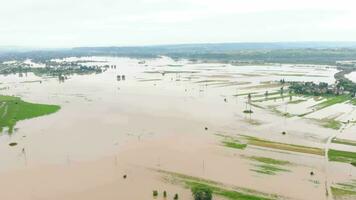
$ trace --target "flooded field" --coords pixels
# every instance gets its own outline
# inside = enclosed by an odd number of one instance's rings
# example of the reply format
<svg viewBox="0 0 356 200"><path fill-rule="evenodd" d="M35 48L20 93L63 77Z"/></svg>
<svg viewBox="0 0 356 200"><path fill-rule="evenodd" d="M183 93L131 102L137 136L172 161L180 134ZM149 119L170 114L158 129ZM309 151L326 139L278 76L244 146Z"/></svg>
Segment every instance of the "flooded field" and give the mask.
<svg viewBox="0 0 356 200"><path fill-rule="evenodd" d="M217 199L354 199L356 194L356 107L355 102L341 95L336 98L327 98L297 95L289 92L287 81L307 81L335 83L334 74L339 71L334 66L281 64L237 66L223 63L208 63L185 60L176 60L166 57L154 59L140 59L109 57L60 58L57 62L75 61L87 66L103 66L104 72L87 75L69 75L65 77L38 76L32 73L0 75L0 94L19 97L27 102L60 106L60 110L51 114L17 122L12 132L4 126L0 139L0 199L108 199L150 199L154 190L158 190L158 199L164 199L162 191L167 191L167 199L173 199L176 193L182 199L192 199L190 188L197 184L212 188ZM0 105L0 112L5 113L6 103ZM39 68L44 65L27 60L31 64Z"/></svg>

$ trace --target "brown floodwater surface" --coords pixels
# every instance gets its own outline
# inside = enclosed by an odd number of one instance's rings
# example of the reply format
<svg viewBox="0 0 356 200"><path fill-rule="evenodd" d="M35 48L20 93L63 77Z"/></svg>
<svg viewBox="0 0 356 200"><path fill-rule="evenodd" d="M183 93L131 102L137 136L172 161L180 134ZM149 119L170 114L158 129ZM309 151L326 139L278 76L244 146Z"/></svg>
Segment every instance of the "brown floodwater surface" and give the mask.
<svg viewBox="0 0 356 200"><path fill-rule="evenodd" d="M140 60L127 58L97 57L69 58L65 60L93 60L85 65L116 65L115 69L108 69L101 74L81 75L70 75L63 83L52 77L39 77L29 73L22 77L16 75L0 76L0 82L1 94L19 96L25 101L60 105L61 109L57 113L19 122L15 126L15 131L11 136L4 132L0 137L0 199L44 199L71 199L75 200L102 199L152 199L152 190L167 191L171 200L174 193L179 193L181 199L192 199L189 189L169 182L156 170L163 170L211 180L231 186L250 189L291 199L327 199L325 194L328 187L325 183L342 183L356 178L356 170L345 163L326 162L324 156L295 152L250 145L244 150L229 148L222 145L223 137L216 134L238 137L246 135L277 142L311 147L324 148L329 138L339 131L328 129L299 117L284 117L264 108L275 105L281 110L286 109L284 100L262 102L260 107L252 107L253 114L244 114L248 93L264 93L266 89L273 93L281 88L269 82L278 81L283 78L287 81L320 81L333 83L336 69L328 66L282 65L254 66L233 66L228 64L191 62L186 60L175 61L169 58L147 59L144 64L139 64ZM261 163L245 158L249 156L266 157L280 160L289 161L289 165L281 166L287 170L272 175L255 172L256 166ZM290 105L290 111L298 114L310 111L310 106L319 102L308 100L297 105ZM352 104L313 114L320 117L344 109L348 110ZM356 112L346 112L339 117L345 120L354 117ZM344 131L348 139L356 139L350 134L356 129L352 126ZM125 75L125 80L118 81L117 75ZM17 146L9 147L9 142L18 142ZM340 149L347 148L340 145ZM252 121L259 124L248 123Z"/></svg>

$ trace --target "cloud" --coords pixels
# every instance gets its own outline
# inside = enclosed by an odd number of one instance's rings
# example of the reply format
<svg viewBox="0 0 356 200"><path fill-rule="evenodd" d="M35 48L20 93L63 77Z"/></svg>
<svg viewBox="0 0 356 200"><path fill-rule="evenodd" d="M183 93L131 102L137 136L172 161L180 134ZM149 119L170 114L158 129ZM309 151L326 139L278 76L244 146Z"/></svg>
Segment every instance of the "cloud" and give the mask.
<svg viewBox="0 0 356 200"><path fill-rule="evenodd" d="M0 10L0 45L48 46L109 45L132 45L191 42L225 42L270 41L335 40L356 40L356 27L353 23L356 19L356 3L352 0L264 0L154 0L88 0L84 1L74 0L14 0L1 3Z"/></svg>

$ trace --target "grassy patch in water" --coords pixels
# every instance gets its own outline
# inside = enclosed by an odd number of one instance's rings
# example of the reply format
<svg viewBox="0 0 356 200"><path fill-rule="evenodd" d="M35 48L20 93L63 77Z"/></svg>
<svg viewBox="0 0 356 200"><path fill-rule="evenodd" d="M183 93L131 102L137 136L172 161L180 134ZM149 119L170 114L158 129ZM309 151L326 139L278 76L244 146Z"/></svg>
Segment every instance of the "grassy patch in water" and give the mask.
<svg viewBox="0 0 356 200"><path fill-rule="evenodd" d="M266 157L250 156L249 157L245 156L245 158L256 161L267 164L280 165L285 165L292 164L288 161L275 159Z"/></svg>
<svg viewBox="0 0 356 200"><path fill-rule="evenodd" d="M334 130L339 130L342 126L342 122L338 121L334 119L322 119L323 124L322 125L323 127L327 128L336 129Z"/></svg>
<svg viewBox="0 0 356 200"><path fill-rule="evenodd" d="M317 119L307 118L305 119L309 119L315 122L319 125L325 128L331 128L329 129L339 130L342 126L342 122L337 120L334 119L336 118L329 118Z"/></svg>
<svg viewBox="0 0 356 200"><path fill-rule="evenodd" d="M352 197L356 197L356 191L352 191L343 189L337 187L333 187L332 185L331 190L331 191L335 199L344 199L346 198L344 197L349 197L345 199L352 199L350 198Z"/></svg>
<svg viewBox="0 0 356 200"><path fill-rule="evenodd" d="M190 181L185 181L186 186L190 188L194 188L198 187L207 189L211 191L215 195L221 196L231 200L267 200L271 198L269 198L263 197L250 194L247 194L240 192L216 186L210 185L205 183Z"/></svg>
<svg viewBox="0 0 356 200"><path fill-rule="evenodd" d="M290 144L275 142L261 139L254 137L242 135L248 142L247 141L248 144L257 146L275 149L290 151L295 152L311 154L320 155L324 155L324 150L319 148L303 146L299 145Z"/></svg>
<svg viewBox="0 0 356 200"><path fill-rule="evenodd" d="M257 168L253 169L250 170L252 171L263 174L270 175L275 175L279 172L287 172L291 171L277 166L264 164L259 164L257 165L253 165Z"/></svg>
<svg viewBox="0 0 356 200"><path fill-rule="evenodd" d="M348 95L340 95L338 96L333 96L327 97L326 101L324 101L320 103L315 105L314 107L318 110L331 106L336 104L343 103L351 99L352 98Z"/></svg>
<svg viewBox="0 0 356 200"><path fill-rule="evenodd" d="M281 116L289 118L296 116L287 112L283 112L279 110L274 106L269 106L269 109L274 113L280 116Z"/></svg>
<svg viewBox="0 0 356 200"><path fill-rule="evenodd" d="M280 172L287 172L291 171L282 167L283 166L292 164L289 161L273 159L273 158L264 157L252 156L242 156L242 157L259 163L257 164L253 164L254 168L250 170L252 171L263 174L271 175L275 175Z"/></svg>
<svg viewBox="0 0 356 200"><path fill-rule="evenodd" d="M329 161L335 161L340 162L349 163L353 165L356 165L356 152L351 152L338 150L330 149L328 152Z"/></svg>
<svg viewBox="0 0 356 200"><path fill-rule="evenodd" d="M238 187L224 185L224 184L214 181L200 178L172 172L165 171L161 170L156 171L167 174L172 176L176 180L169 180L170 182L175 183L183 183L187 187L191 189L196 187L205 188L211 190L213 194L227 199L234 200L260 200L279 199L280 197L276 195L264 193L249 189Z"/></svg>
<svg viewBox="0 0 356 200"><path fill-rule="evenodd" d="M231 148L240 149L245 149L247 146L247 144L240 143L236 141L224 141L222 142L224 146Z"/></svg>
<svg viewBox="0 0 356 200"><path fill-rule="evenodd" d="M347 145L356 146L356 141L344 139L334 138L332 141L332 143L342 144Z"/></svg>
<svg viewBox="0 0 356 200"><path fill-rule="evenodd" d="M242 143L238 140L235 138L221 134L216 134L216 135L224 138L224 141L222 141L223 146L231 148L240 149L245 149L247 146L247 144Z"/></svg>
<svg viewBox="0 0 356 200"><path fill-rule="evenodd" d="M9 133L12 133L14 127L18 121L37 117L50 114L55 112L59 110L60 106L55 105L37 104L26 102L20 99L19 97L5 96L0 95L0 133L4 127L8 127Z"/></svg>
<svg viewBox="0 0 356 200"><path fill-rule="evenodd" d="M332 193L336 200L337 199L348 199L355 198L356 196L356 180L351 180L351 182L347 183L338 183L332 186L331 189Z"/></svg>

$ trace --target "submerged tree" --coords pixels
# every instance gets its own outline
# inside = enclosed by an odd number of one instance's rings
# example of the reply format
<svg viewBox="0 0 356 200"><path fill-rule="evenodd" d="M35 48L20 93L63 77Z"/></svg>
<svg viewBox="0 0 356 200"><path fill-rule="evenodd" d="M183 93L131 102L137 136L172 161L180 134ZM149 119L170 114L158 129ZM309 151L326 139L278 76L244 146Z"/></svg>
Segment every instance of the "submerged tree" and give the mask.
<svg viewBox="0 0 356 200"><path fill-rule="evenodd" d="M265 93L265 98L267 101L268 97L269 94L267 90Z"/></svg>

